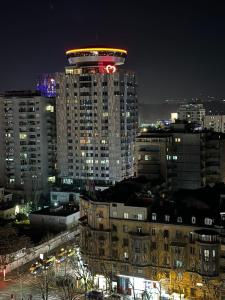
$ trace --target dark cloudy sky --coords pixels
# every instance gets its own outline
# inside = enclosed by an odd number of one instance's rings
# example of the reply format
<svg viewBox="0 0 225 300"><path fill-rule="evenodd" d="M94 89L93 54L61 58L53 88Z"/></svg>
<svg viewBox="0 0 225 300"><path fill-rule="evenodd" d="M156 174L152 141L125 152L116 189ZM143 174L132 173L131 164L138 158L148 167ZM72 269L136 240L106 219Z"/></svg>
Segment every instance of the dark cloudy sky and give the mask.
<svg viewBox="0 0 225 300"><path fill-rule="evenodd" d="M36 79L39 74L58 71L62 71L66 62L64 54L66 49L88 44L105 44L128 49L127 68L135 70L138 75L140 102L145 103L151 103L163 100L167 98L188 98L197 96L201 94L225 97L225 5L224 1L202 1L198 0L192 1L129 0L81 0L5 0L0 2L0 91L11 89L21 89L34 87Z"/></svg>

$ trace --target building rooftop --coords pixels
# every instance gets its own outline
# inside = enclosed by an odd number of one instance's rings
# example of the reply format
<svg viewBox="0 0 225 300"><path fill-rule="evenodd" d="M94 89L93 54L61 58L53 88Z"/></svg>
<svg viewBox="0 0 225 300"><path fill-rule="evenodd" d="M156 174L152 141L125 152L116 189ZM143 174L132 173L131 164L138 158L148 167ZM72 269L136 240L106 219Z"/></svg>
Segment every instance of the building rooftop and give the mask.
<svg viewBox="0 0 225 300"><path fill-rule="evenodd" d="M134 179L125 180L108 189L103 191L99 191L94 194L85 196L85 200L90 200L98 202L115 203L124 203L125 206L142 207L146 207L148 211L148 221L159 223L179 223L187 225L200 226L211 225L207 227L212 227L215 225L220 226L224 223L221 219L221 213L225 211L225 184L217 184L213 187L207 186L203 188L195 190L181 190L174 192L169 192L159 186L151 187L145 178L136 178ZM156 218L151 217L153 213L156 214ZM169 220L166 221L165 216L169 216ZM205 219L210 219L207 224Z"/></svg>
<svg viewBox="0 0 225 300"><path fill-rule="evenodd" d="M27 98L31 97L40 96L40 92L36 91L26 90L15 90L10 91L6 91L3 93L2 94L3 97L16 97Z"/></svg>
<svg viewBox="0 0 225 300"><path fill-rule="evenodd" d="M37 211L32 212L31 215L40 215L53 216L57 216L66 217L79 211L79 208L75 206L65 205L61 205L63 206L51 207L47 207Z"/></svg>

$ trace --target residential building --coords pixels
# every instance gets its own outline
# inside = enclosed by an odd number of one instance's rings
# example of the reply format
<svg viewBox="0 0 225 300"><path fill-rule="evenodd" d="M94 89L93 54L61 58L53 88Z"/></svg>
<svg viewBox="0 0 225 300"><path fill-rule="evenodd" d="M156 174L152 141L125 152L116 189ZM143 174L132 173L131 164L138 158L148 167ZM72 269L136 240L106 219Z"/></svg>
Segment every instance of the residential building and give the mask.
<svg viewBox="0 0 225 300"><path fill-rule="evenodd" d="M215 132L219 132L224 133L225 131L225 115L206 115L204 118L204 128L215 131Z"/></svg>
<svg viewBox="0 0 225 300"><path fill-rule="evenodd" d="M18 190L22 190L26 193L31 193L39 191L46 191L48 187L48 181L54 181L55 171L55 149L56 145L55 140L55 110L54 99L41 97L37 92L27 91L13 91L4 93L0 98L0 110L1 114L0 119L0 183L9 189Z"/></svg>
<svg viewBox="0 0 225 300"><path fill-rule="evenodd" d="M204 104L196 103L191 103L187 104L181 104L178 109L178 119L181 120L185 120L189 123L194 123L199 125L203 125L203 122L205 114L205 109L203 105Z"/></svg>
<svg viewBox="0 0 225 300"><path fill-rule="evenodd" d="M76 49L67 51L66 54L70 65L65 68L65 72L56 74L56 86L57 140L57 162L58 174L63 183L74 184L92 189L96 186L110 185L134 175L134 145L137 129L138 118L137 113L137 105L136 78L134 72L119 69L124 64L127 54L126 50L121 49L97 47L88 48Z"/></svg>
<svg viewBox="0 0 225 300"><path fill-rule="evenodd" d="M58 190L54 190L50 192L50 199L51 205L55 205L57 206L59 204L66 204L70 202L75 203L78 205L79 203L79 199L80 195L78 192L74 191L68 191Z"/></svg>
<svg viewBox="0 0 225 300"><path fill-rule="evenodd" d="M215 133L208 131L195 131L187 125L178 123L173 125L169 130L155 130L143 132L136 138L136 176L144 176L151 180L157 179L162 182L166 182L172 189L194 189L218 182L225 182L225 162L224 158L225 144L225 138L224 134Z"/></svg>
<svg viewBox="0 0 225 300"><path fill-rule="evenodd" d="M159 295L165 299L221 299L224 292L222 285L225 279L224 262L225 245L224 234L224 200L221 195L225 190L219 191L215 188L202 189L201 192L185 191L174 194L172 200L162 198L158 199L142 194L137 182L132 186L131 182L125 182L127 191L133 189L133 197L131 192L121 198L121 186L104 191L93 198L82 196L80 204L80 249L84 259L93 273L102 275L106 280L110 277L118 293L144 299L159 299ZM107 281L100 286L107 287Z"/></svg>
<svg viewBox="0 0 225 300"><path fill-rule="evenodd" d="M29 215L30 224L33 229L40 229L53 232L58 232L67 230L76 227L78 224L78 219L80 218L80 214L79 209L77 206L64 205L58 205L60 206L47 207L37 211L33 212Z"/></svg>
<svg viewBox="0 0 225 300"><path fill-rule="evenodd" d="M6 192L4 187L0 187L0 219L6 220L10 220L15 219L16 215L16 214L20 212L20 206L19 206L17 201L14 201L12 193L10 193Z"/></svg>

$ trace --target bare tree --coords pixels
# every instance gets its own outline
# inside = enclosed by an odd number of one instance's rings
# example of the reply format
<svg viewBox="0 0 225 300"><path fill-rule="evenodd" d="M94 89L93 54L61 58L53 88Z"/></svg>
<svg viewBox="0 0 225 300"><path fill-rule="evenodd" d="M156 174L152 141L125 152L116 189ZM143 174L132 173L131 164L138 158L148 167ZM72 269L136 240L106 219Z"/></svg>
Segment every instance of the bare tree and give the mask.
<svg viewBox="0 0 225 300"><path fill-rule="evenodd" d="M22 249L23 248L27 248L30 244L30 240L28 237L24 236L20 236L15 228L10 226L3 226L5 227L0 227L0 262L1 268L5 268L3 267L14 260L15 251L16 252Z"/></svg>
<svg viewBox="0 0 225 300"><path fill-rule="evenodd" d="M75 277L78 282L79 286L79 287L85 294L85 300L87 291L92 289L94 286L94 278L89 269L87 265L83 262L79 252L77 249L75 255L70 258L70 262L69 262L71 269L71 273L73 277Z"/></svg>
<svg viewBox="0 0 225 300"><path fill-rule="evenodd" d="M50 292L55 285L55 275L53 270L51 269L47 269L49 270L44 270L39 274L32 278L32 286L38 291L41 296L41 299L44 300L48 300L49 298Z"/></svg>
<svg viewBox="0 0 225 300"><path fill-rule="evenodd" d="M76 279L72 275L68 274L64 275L66 276L60 276L56 277L55 283L57 295L59 296L60 300L74 300L79 299L82 294L82 290L78 287L78 283Z"/></svg>

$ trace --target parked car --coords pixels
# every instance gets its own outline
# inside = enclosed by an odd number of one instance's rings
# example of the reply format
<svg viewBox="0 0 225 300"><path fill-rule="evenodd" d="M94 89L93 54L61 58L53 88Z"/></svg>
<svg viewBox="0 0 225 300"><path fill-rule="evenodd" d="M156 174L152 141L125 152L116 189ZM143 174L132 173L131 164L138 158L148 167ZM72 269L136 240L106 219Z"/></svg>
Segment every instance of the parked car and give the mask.
<svg viewBox="0 0 225 300"><path fill-rule="evenodd" d="M87 293L86 294L87 298L90 299L99 300L103 300L104 296L103 298L103 293L98 291L93 291L95 290L91 291Z"/></svg>

